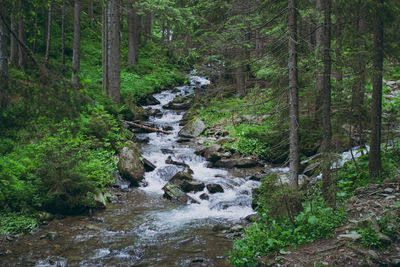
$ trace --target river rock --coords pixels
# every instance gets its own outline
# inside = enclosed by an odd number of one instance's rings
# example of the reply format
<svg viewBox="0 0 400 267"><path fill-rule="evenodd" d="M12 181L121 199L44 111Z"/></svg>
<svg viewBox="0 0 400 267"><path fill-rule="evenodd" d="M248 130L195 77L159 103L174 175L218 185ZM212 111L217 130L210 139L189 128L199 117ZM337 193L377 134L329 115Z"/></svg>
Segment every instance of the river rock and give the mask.
<svg viewBox="0 0 400 267"><path fill-rule="evenodd" d="M178 185L172 183L168 183L163 187L164 193L164 195L163 196L168 199L184 204L185 204L188 202L189 198Z"/></svg>
<svg viewBox="0 0 400 267"><path fill-rule="evenodd" d="M186 137L191 138L198 137L206 128L206 126L202 120L198 119L194 119L188 123L179 131L178 135L181 137Z"/></svg>
<svg viewBox="0 0 400 267"><path fill-rule="evenodd" d="M164 109L183 110L186 110L190 108L191 104L191 100L192 99L178 95L169 103L168 104L163 106Z"/></svg>
<svg viewBox="0 0 400 267"><path fill-rule="evenodd" d="M221 159L215 162L214 165L215 167L228 168L235 168L233 167L242 168L248 168L255 167L260 165L258 161L254 159L248 158L240 158L238 159Z"/></svg>
<svg viewBox="0 0 400 267"><path fill-rule="evenodd" d="M103 194L104 193L98 192L93 196L93 198L96 203L96 208L99 209L105 209L107 205L106 200L106 199Z"/></svg>
<svg viewBox="0 0 400 267"><path fill-rule="evenodd" d="M159 105L160 103L160 101L155 98L155 97L151 95L147 95L147 96L141 98L138 102L138 104L145 106L154 105Z"/></svg>
<svg viewBox="0 0 400 267"><path fill-rule="evenodd" d="M195 192L203 190L205 186L204 183L200 183L193 180L192 176L188 173L182 172L177 172L171 179L163 188L164 192L164 196L168 199L173 200L177 202L185 204L189 201L193 202L197 202L185 193L193 191Z"/></svg>
<svg viewBox="0 0 400 267"><path fill-rule="evenodd" d="M138 149L134 143L129 140L121 150L120 149L119 156L118 168L122 177L130 181L134 185L139 185L139 182L143 180L145 171L145 168L141 160L141 156Z"/></svg>
<svg viewBox="0 0 400 267"><path fill-rule="evenodd" d="M220 145L216 144L213 145L205 148L200 151L199 152L200 155L204 156L205 159L210 162L215 162L221 159L221 158L229 156L230 155L226 154L220 153L221 149L222 149Z"/></svg>
<svg viewBox="0 0 400 267"><path fill-rule="evenodd" d="M356 241L361 238L361 235L356 232L352 232L348 234L342 234L338 236L338 239L342 239L352 241Z"/></svg>
<svg viewBox="0 0 400 267"><path fill-rule="evenodd" d="M208 195L205 193L202 194L198 197L202 200L209 200L209 195Z"/></svg>
<svg viewBox="0 0 400 267"><path fill-rule="evenodd" d="M58 236L59 235L55 232L48 232L46 235L46 236L50 241L54 241Z"/></svg>
<svg viewBox="0 0 400 267"><path fill-rule="evenodd" d="M251 214L245 217L245 220L248 222L253 222L255 221L257 217L257 213L253 213L255 214Z"/></svg>
<svg viewBox="0 0 400 267"><path fill-rule="evenodd" d="M179 172L173 176L169 182L169 183L177 185L183 192L189 192L193 191L195 192L202 191L205 187L204 183L197 182L193 180L193 178L189 173L183 172Z"/></svg>
<svg viewBox="0 0 400 267"><path fill-rule="evenodd" d="M154 170L155 168L156 170L156 166L148 160L145 158L143 158L143 164L146 172L150 172Z"/></svg>
<svg viewBox="0 0 400 267"><path fill-rule="evenodd" d="M220 193L224 192L224 191L221 185L217 184L208 184L207 186L207 190L208 190L210 194Z"/></svg>
<svg viewBox="0 0 400 267"><path fill-rule="evenodd" d="M383 246L387 246L391 244L392 242L391 238L390 238L386 235L385 235L382 233L378 232L378 237L380 241Z"/></svg>

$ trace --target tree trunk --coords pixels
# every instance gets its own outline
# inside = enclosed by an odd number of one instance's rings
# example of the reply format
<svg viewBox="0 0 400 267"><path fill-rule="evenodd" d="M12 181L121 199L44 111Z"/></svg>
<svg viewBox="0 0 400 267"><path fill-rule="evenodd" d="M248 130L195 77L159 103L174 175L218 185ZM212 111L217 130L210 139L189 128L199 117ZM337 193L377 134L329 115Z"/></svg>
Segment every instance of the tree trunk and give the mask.
<svg viewBox="0 0 400 267"><path fill-rule="evenodd" d="M62 60L62 64L65 65L65 0L63 0L62 2L61 13L62 11L61 18L61 48Z"/></svg>
<svg viewBox="0 0 400 267"><path fill-rule="evenodd" d="M18 64L18 43L16 39L12 34L10 37L10 62L13 66L17 66ZM10 18L11 20L11 31L12 31L16 34L18 34L18 23L15 14L11 14Z"/></svg>
<svg viewBox="0 0 400 267"><path fill-rule="evenodd" d="M88 2L88 11L89 21L91 24L94 20L93 4L93 2L94 1L90 0Z"/></svg>
<svg viewBox="0 0 400 267"><path fill-rule="evenodd" d="M331 0L324 0L324 4L323 8L324 12L324 27L323 50L323 85L321 94L322 96L322 108L321 113L322 117L323 137L321 145L321 151L324 156L324 161L322 169L322 190L324 198L328 203L333 204L334 199L333 192L331 192L331 175L330 171L331 161L329 155L331 151L331 120L330 116L331 110L331 83L330 79L331 71L331 50L330 52L331 44Z"/></svg>
<svg viewBox="0 0 400 267"><path fill-rule="evenodd" d="M152 15L150 11L147 11L145 15L145 34L144 41L146 44L149 38L151 41L152 34Z"/></svg>
<svg viewBox="0 0 400 267"><path fill-rule="evenodd" d="M26 39L25 24L24 19L21 14L19 14L18 19L18 38L22 43L26 44ZM26 66L27 65L26 54L23 47L20 45L18 45L18 64L20 68L24 69Z"/></svg>
<svg viewBox="0 0 400 267"><path fill-rule="evenodd" d="M34 29L33 29L34 31L33 36L34 34L33 39L32 50L34 54L36 51L37 42L38 32L38 9L36 6L34 10L35 14Z"/></svg>
<svg viewBox="0 0 400 267"><path fill-rule="evenodd" d="M107 54L108 50L108 5L107 1L103 1L102 8L102 83L103 93L107 95L108 95L108 74L107 76L108 70L108 58Z"/></svg>
<svg viewBox="0 0 400 267"><path fill-rule="evenodd" d="M80 42L81 38L80 27L81 7L81 3L80 0L75 0L74 13L74 33L73 50L72 69L73 71L72 84L76 84L79 82L80 62Z"/></svg>
<svg viewBox="0 0 400 267"><path fill-rule="evenodd" d="M318 127L322 126L322 116L321 112L322 106L322 93L324 85L323 70L323 42L324 38L323 13L323 0L316 0L316 6L317 16L316 20L317 24L317 28L315 32L316 42L316 60L317 64L316 85L316 92L315 97L316 95L315 106L315 122Z"/></svg>
<svg viewBox="0 0 400 267"><path fill-rule="evenodd" d="M45 61L48 62L50 53L51 38L51 34L52 14L52 1L50 0L49 3L48 13L47 26L46 46L45 57Z"/></svg>
<svg viewBox="0 0 400 267"><path fill-rule="evenodd" d="M371 129L370 144L369 167L369 171L371 179L376 179L380 174L382 168L381 163L381 153L380 149L381 143L381 130L382 108L382 83L383 61L383 36L384 26L381 13L384 2L384 0L375 0L377 7L376 16L374 20L374 44L373 67L374 74L373 79L372 105L371 110Z"/></svg>
<svg viewBox="0 0 400 267"><path fill-rule="evenodd" d="M7 52L8 46L8 36L6 28L2 20L0 20L0 107L4 107L8 102L7 92L8 84L8 50ZM3 13L6 12L6 8L2 4L0 7L0 12L5 16L7 16Z"/></svg>
<svg viewBox="0 0 400 267"><path fill-rule="evenodd" d="M120 0L108 0L107 3L107 40L107 74L107 89L108 95L116 104L120 104Z"/></svg>
<svg viewBox="0 0 400 267"><path fill-rule="evenodd" d="M137 9L132 6L135 4L135 0L131 0L129 4L128 11L128 57L127 61L128 65L132 65L136 64L138 59L137 56L138 44L137 40L137 36L136 13Z"/></svg>
<svg viewBox="0 0 400 267"><path fill-rule="evenodd" d="M298 133L299 124L298 101L298 86L297 51L297 29L296 6L296 0L289 0L288 6L289 10L289 21L288 25L289 31L289 58L288 62L289 78L289 89L290 123L290 131L289 135L290 149L289 157L290 163L290 168L289 177L290 181L293 186L298 186L299 155L299 149L298 144L299 140Z"/></svg>
<svg viewBox="0 0 400 267"><path fill-rule="evenodd" d="M355 65L355 81L353 85L352 96L352 106L354 110L355 118L355 125L359 136L360 146L363 147L364 145L363 130L363 124L364 120L363 111L364 96L366 79L366 68L367 62L365 52L367 48L365 40L364 40L367 29L366 28L366 18L365 7L363 7L361 1L359 10L360 14L358 20L356 24L356 31L359 34L358 39L358 44L359 48L358 52L357 61L354 65Z"/></svg>

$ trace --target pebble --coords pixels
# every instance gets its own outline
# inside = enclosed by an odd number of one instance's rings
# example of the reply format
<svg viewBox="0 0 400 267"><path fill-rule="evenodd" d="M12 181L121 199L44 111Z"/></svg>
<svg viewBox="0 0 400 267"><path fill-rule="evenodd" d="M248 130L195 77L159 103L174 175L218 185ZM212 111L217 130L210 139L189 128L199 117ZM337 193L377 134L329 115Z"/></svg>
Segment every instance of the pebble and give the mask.
<svg viewBox="0 0 400 267"><path fill-rule="evenodd" d="M394 191L394 189L392 188L386 188L385 187L384 192L389 193L393 193Z"/></svg>
<svg viewBox="0 0 400 267"><path fill-rule="evenodd" d="M348 234L342 234L338 236L338 239L344 239L352 241L355 241L361 238L361 235L356 232L352 232Z"/></svg>

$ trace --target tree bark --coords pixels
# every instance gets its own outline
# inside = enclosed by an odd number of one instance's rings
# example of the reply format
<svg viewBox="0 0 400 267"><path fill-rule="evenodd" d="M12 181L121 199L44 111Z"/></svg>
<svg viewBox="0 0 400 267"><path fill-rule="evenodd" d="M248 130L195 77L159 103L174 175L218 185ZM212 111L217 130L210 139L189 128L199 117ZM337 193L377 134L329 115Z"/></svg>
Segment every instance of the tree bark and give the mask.
<svg viewBox="0 0 400 267"><path fill-rule="evenodd" d="M62 64L65 65L65 0L63 0L62 2L61 13L62 11L61 18L61 48L62 60Z"/></svg>
<svg viewBox="0 0 400 267"><path fill-rule="evenodd" d="M331 110L331 82L330 78L331 72L331 24L331 0L324 0L323 13L324 11L324 27L323 50L323 85L321 94L322 96L322 108L321 113L322 117L323 137L321 145L321 151L324 156L324 161L322 169L322 190L324 198L328 203L333 204L334 199L333 192L331 192L331 174L330 170L331 166L331 161L329 155L331 151L331 138L332 134L331 127L331 120L330 116Z"/></svg>
<svg viewBox="0 0 400 267"><path fill-rule="evenodd" d="M88 2L88 11L89 21L91 24L94 20L93 2L94 1L90 0Z"/></svg>
<svg viewBox="0 0 400 267"><path fill-rule="evenodd" d="M137 36L138 36L137 31L137 17L136 13L138 11L132 6L134 5L136 1L135 0L131 0L129 4L128 11L128 57L127 61L128 65L132 65L136 64L138 60L137 55L138 55L137 50L139 49L138 46L139 44Z"/></svg>
<svg viewBox="0 0 400 267"><path fill-rule="evenodd" d="M79 82L80 62L80 47L81 35L80 30L81 8L81 4L80 0L75 0L74 13L74 37L73 50L72 69L73 71L72 84L76 84Z"/></svg>
<svg viewBox="0 0 400 267"><path fill-rule="evenodd" d="M103 1L102 6L102 83L103 93L107 95L108 95L108 74L107 76L108 70L108 58L107 54L108 50L108 5L107 1Z"/></svg>
<svg viewBox="0 0 400 267"><path fill-rule="evenodd" d="M35 7L35 22L33 26L33 39L32 50L34 54L36 51L36 47L38 35L38 19L39 21L38 9L39 8Z"/></svg>
<svg viewBox="0 0 400 267"><path fill-rule="evenodd" d="M382 83L383 61L383 39L384 25L382 17L382 8L385 0L375 0L377 7L376 17L374 19L374 44L373 67L374 72L373 79L372 105L371 110L371 129L370 144L369 167L369 171L371 179L376 179L380 174L382 168L381 161L381 131L382 109Z"/></svg>
<svg viewBox="0 0 400 267"><path fill-rule="evenodd" d="M25 23L21 13L19 13L18 18L18 38L21 42L25 44L27 43L26 40ZM27 65L26 54L23 47L20 45L18 45L18 64L20 68L24 69Z"/></svg>
<svg viewBox="0 0 400 267"><path fill-rule="evenodd" d="M290 146L289 159L290 163L289 180L293 186L298 186L299 157L299 149L298 144L299 140L298 133L299 124L298 101L298 79L297 56L297 27L296 4L296 0L289 0L288 6L289 10L288 24L289 32L289 58L288 62L289 78L289 91L290 127L289 140Z"/></svg>
<svg viewBox="0 0 400 267"><path fill-rule="evenodd" d="M4 21L0 20L0 106L3 107L8 103L7 91L8 87L8 50L7 52L8 46L8 36L6 27L3 22ZM5 16L4 12L6 12L6 9L3 4L1 7L0 5L0 12Z"/></svg>
<svg viewBox="0 0 400 267"><path fill-rule="evenodd" d="M10 62L13 66L17 66L18 64L18 43L16 39L12 34L10 37ZM10 23L11 31L12 31L17 34L18 34L18 23L15 14L11 14L10 18L11 24Z"/></svg>
<svg viewBox="0 0 400 267"><path fill-rule="evenodd" d="M324 85L323 70L323 52L324 28L322 19L323 15L323 4L325 0L316 0L316 8L317 16L316 20L317 24L317 28L315 32L316 50L317 73L316 76L316 92L315 97L316 95L315 106L315 122L318 127L322 126L322 119L321 115L322 103L322 93Z"/></svg>
<svg viewBox="0 0 400 267"><path fill-rule="evenodd" d="M104 16L105 18L106 24L104 29L105 35L104 37L106 41L104 45L106 49L103 60L104 65L103 66L103 90L116 104L120 104L120 0L106 0L106 8Z"/></svg>
<svg viewBox="0 0 400 267"><path fill-rule="evenodd" d="M367 48L366 42L364 38L367 31L366 24L366 14L365 7L360 0L359 5L360 5L358 22L356 24L356 31L359 35L358 38L358 44L359 48L357 58L357 62L353 65L355 65L355 81L353 86L352 95L352 106L354 110L355 118L355 126L357 130L359 139L359 144L361 148L365 145L364 141L363 132L363 123L365 120L363 114L364 94L365 90L366 76L366 68L367 62L365 52Z"/></svg>
<svg viewBox="0 0 400 267"><path fill-rule="evenodd" d="M48 13L47 26L46 46L45 57L45 61L48 62L50 53L51 37L51 33L52 15L52 1L50 0L49 3Z"/></svg>
<svg viewBox="0 0 400 267"><path fill-rule="evenodd" d="M147 11L145 15L145 30L144 43L148 43L146 42L150 39L151 41L152 33L152 15L150 11Z"/></svg>

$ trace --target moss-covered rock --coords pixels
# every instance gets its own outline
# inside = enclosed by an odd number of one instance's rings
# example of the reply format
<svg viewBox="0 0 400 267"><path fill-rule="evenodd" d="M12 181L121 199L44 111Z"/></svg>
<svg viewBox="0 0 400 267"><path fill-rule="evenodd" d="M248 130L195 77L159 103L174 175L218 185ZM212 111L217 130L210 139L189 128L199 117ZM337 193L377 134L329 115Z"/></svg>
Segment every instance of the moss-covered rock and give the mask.
<svg viewBox="0 0 400 267"><path fill-rule="evenodd" d="M145 171L145 168L143 164L141 159L141 155L138 149L134 143L129 140L120 151L119 156L118 168L120 173L122 177L130 181L134 185L139 185L139 182L143 180Z"/></svg>
<svg viewBox="0 0 400 267"><path fill-rule="evenodd" d="M203 121L197 118L198 119L195 119L186 124L179 132L179 136L182 137L187 137L192 138L197 137L207 128Z"/></svg>

